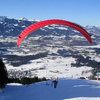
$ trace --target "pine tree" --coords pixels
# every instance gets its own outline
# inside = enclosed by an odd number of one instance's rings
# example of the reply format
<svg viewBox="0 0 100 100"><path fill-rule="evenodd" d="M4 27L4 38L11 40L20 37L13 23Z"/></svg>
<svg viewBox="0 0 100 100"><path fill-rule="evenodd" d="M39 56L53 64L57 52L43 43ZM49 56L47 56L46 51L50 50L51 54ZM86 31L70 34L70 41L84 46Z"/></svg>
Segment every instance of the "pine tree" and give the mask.
<svg viewBox="0 0 100 100"><path fill-rule="evenodd" d="M0 88L5 88L6 83L7 85L8 79L8 75L5 65L0 58Z"/></svg>

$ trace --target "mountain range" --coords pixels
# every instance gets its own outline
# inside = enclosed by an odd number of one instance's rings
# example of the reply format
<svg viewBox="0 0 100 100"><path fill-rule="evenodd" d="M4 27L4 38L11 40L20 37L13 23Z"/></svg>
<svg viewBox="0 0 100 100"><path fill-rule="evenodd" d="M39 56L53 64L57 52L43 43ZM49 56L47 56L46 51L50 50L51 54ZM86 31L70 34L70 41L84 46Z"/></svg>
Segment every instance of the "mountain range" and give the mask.
<svg viewBox="0 0 100 100"><path fill-rule="evenodd" d="M51 40L55 39L55 36L59 36L60 39L60 36L65 36L62 38L66 41L66 45L75 45L73 46L78 45L90 45L88 44L87 43L87 42L81 34L75 30L69 27L61 25L49 25L49 26L41 28L34 32L32 32L34 33L29 35L34 37L38 35L38 36L40 35L44 40L47 39L53 39ZM29 20L23 17L24 18L18 19L12 19L8 18L5 16L0 16L0 36L6 37L10 36L14 37L18 37L21 32L27 27L39 21L36 20ZM88 26L81 26L85 29L90 33L91 36L92 34L93 44L93 45L96 44L100 43L98 42L100 37L99 32L100 34L100 27L90 26L86 25ZM80 40L82 41L81 44L80 44ZM44 37L45 36L47 37Z"/></svg>

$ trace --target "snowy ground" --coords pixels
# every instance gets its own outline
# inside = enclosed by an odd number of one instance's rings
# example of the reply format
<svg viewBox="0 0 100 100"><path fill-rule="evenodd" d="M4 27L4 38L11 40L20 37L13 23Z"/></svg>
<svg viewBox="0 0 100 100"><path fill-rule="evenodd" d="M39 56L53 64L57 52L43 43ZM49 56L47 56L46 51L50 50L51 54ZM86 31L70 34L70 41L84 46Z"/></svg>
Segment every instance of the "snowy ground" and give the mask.
<svg viewBox="0 0 100 100"><path fill-rule="evenodd" d="M64 57L58 56L60 57L48 57L40 59L30 61L30 63L28 64L22 65L18 67L14 67L10 65L6 65L8 71L12 69L16 70L16 71L20 70L18 71L29 71L27 70L31 71L31 77L38 76L40 78L41 78L45 77L50 79L53 78L74 78L74 79L82 77L88 77L92 74L91 73L92 68L90 67L82 66L77 68L75 67L71 67L71 63L75 63L75 58L69 57Z"/></svg>
<svg viewBox="0 0 100 100"><path fill-rule="evenodd" d="M46 82L42 82L34 84L28 85L30 86L25 85L25 86L15 83L16 84L8 84L4 90L4 94L0 89L0 100L100 100L100 81L96 81L95 79L95 81L75 79L59 79L58 81L58 85L56 89L55 89L51 86L51 82L52 81L48 81L48 82L50 85L46 85L45 86Z"/></svg>

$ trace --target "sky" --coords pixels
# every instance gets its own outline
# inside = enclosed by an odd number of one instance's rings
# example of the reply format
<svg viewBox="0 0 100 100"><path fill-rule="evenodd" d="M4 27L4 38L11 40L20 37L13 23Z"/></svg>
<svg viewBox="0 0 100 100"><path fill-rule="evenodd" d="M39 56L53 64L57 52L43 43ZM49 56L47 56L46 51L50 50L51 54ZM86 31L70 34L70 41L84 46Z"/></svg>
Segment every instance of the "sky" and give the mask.
<svg viewBox="0 0 100 100"><path fill-rule="evenodd" d="M12 18L19 19L23 17L28 18L26 19L42 20L40 21L51 19L61 19L77 23L83 26L85 26L87 25L100 27L100 0L0 0L0 16L7 16L8 18Z"/></svg>

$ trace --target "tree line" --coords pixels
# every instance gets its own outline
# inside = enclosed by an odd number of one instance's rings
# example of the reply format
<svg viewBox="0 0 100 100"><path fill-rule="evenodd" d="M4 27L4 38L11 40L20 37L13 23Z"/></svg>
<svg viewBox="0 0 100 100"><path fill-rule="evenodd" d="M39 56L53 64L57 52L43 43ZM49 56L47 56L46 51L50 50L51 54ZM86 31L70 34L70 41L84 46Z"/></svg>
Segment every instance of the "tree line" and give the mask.
<svg viewBox="0 0 100 100"><path fill-rule="evenodd" d="M1 59L0 60L0 87L1 89L6 87L4 86L8 83L20 83L24 85L26 85L34 83L44 81L46 81L49 80L44 77L42 78L35 77L31 78L27 77L22 77L21 79L17 78L8 78L8 73L5 65Z"/></svg>
<svg viewBox="0 0 100 100"><path fill-rule="evenodd" d="M100 68L100 62L94 61L96 60L91 60L91 57L87 56L88 57L85 57L81 55L75 55L72 57L76 58L76 63L72 63L71 66L74 67L74 66L77 67L85 66L89 66L93 68Z"/></svg>

